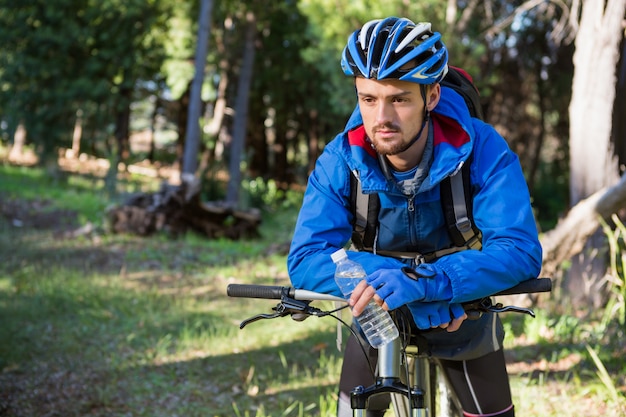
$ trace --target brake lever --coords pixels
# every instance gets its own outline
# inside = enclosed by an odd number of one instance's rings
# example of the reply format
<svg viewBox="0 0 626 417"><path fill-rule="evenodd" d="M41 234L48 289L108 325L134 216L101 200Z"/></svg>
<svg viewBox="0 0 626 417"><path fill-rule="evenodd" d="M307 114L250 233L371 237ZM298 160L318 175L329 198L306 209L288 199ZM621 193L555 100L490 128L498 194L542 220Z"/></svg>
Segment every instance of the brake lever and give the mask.
<svg viewBox="0 0 626 417"><path fill-rule="evenodd" d="M470 319L477 319L481 317L484 312L500 313L501 312L513 312L527 314L534 318L536 317L534 312L532 309L515 306L505 306L501 303L493 304L491 298L487 297L478 301L465 305L466 311Z"/></svg>
<svg viewBox="0 0 626 417"><path fill-rule="evenodd" d="M305 301L296 300L292 298L287 297L283 297L274 309L275 310L280 313L284 313L284 315L292 313L302 312L306 312L309 307L309 302Z"/></svg>
<svg viewBox="0 0 626 417"><path fill-rule="evenodd" d="M279 313L275 313L273 314L260 314L244 320L240 323L239 328L242 329L247 325L256 321L263 319L271 319L283 316Z"/></svg>
<svg viewBox="0 0 626 417"><path fill-rule="evenodd" d="M311 315L320 317L325 315L327 313L315 307L309 305L310 301L306 301L296 300L283 294L280 302L272 309L276 312L271 314L260 314L252 317L241 322L239 327L242 329L248 324L263 319L271 319L291 315L293 320L298 321L303 321Z"/></svg>
<svg viewBox="0 0 626 417"><path fill-rule="evenodd" d="M535 318L535 314L533 310L532 309L515 306L504 306L500 303L495 304L497 305L492 305L489 309L489 311L496 313L505 312L509 312L507 311L521 313L530 315L531 317Z"/></svg>

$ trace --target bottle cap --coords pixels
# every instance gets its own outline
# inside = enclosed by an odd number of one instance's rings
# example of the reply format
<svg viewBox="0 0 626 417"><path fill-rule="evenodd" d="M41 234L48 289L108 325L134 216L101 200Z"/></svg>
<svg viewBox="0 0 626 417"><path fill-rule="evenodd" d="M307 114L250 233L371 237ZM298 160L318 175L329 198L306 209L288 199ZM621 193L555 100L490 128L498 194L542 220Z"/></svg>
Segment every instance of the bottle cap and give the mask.
<svg viewBox="0 0 626 417"><path fill-rule="evenodd" d="M347 258L347 254L345 250L342 248L331 254L331 258L334 263L336 263L343 259Z"/></svg>

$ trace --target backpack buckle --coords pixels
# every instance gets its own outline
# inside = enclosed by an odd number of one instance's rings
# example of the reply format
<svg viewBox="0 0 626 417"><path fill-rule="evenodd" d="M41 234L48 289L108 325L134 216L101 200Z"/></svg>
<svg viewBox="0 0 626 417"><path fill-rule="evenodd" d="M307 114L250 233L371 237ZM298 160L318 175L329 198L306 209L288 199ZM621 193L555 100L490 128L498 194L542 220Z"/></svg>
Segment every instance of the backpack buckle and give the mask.
<svg viewBox="0 0 626 417"><path fill-rule="evenodd" d="M470 231L472 227L472 222L467 217L463 217L457 221L456 226L459 231L464 234Z"/></svg>
<svg viewBox="0 0 626 417"><path fill-rule="evenodd" d="M466 242L466 246L470 249L481 250L482 246L482 233L479 232L478 234L474 235L471 239Z"/></svg>
<svg viewBox="0 0 626 417"><path fill-rule="evenodd" d="M415 265L418 266L426 262L426 260L425 256L419 253L418 252L414 258Z"/></svg>

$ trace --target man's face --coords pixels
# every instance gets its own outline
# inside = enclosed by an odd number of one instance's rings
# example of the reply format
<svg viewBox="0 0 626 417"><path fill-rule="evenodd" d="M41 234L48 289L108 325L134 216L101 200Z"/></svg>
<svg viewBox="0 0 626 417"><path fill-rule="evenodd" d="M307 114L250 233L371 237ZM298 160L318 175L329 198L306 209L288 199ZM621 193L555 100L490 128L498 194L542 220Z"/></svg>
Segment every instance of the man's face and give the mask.
<svg viewBox="0 0 626 417"><path fill-rule="evenodd" d="M355 79L359 106L366 132L378 152L383 155L396 155L405 151L408 145L415 136L420 131L424 117L424 100L421 94L419 84L397 80L375 80L358 77Z"/></svg>

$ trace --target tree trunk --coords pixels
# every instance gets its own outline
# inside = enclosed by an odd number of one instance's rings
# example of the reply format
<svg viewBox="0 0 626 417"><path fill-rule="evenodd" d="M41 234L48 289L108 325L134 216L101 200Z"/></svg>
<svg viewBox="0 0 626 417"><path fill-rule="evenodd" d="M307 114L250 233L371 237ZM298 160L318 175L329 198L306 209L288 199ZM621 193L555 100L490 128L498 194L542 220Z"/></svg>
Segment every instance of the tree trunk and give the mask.
<svg viewBox="0 0 626 417"><path fill-rule="evenodd" d="M622 25L626 4L626 0L587 0L582 3L580 23L575 43L574 64L574 73L570 106L570 202L572 206L601 189L616 183L619 177L618 163L614 145L611 141L612 113L616 89L616 67L619 55L619 45L624 35ZM575 309L590 306L598 307L603 304L607 295L605 277L607 269L606 241L596 222L596 228L586 243L586 247L573 259L563 283L564 296Z"/></svg>
<svg viewBox="0 0 626 417"><path fill-rule="evenodd" d="M256 34L256 20L255 16L251 11L246 14L247 25L246 28L246 38L242 64L239 76L237 94L235 106L235 116L232 141L231 142L229 172L230 176L227 191L226 202L230 205L237 206L239 202L239 191L241 179L241 164L247 128L247 124L250 89L252 79L255 50Z"/></svg>
<svg viewBox="0 0 626 417"><path fill-rule="evenodd" d="M208 51L208 46L211 16L213 4L213 0L202 0L200 12L197 45L195 59L195 74L191 86L189 106L187 117L187 124L184 149L182 169L182 178L195 175L198 165L198 155L200 139L200 124L199 124L202 108L201 93L204 80L206 60Z"/></svg>
<svg viewBox="0 0 626 417"><path fill-rule="evenodd" d="M616 78L615 71L619 55L619 46L623 36L622 23L626 6L626 0L588 0L583 2L581 20L575 43L576 49L573 59L575 66L570 107L570 201L572 206L597 191L616 182L619 174L614 148L611 144L612 111L615 95Z"/></svg>
<svg viewBox="0 0 626 417"><path fill-rule="evenodd" d="M82 136L83 112L80 108L76 113L76 117L72 139L72 144L71 153L72 157L77 158L80 152L80 144Z"/></svg>
<svg viewBox="0 0 626 417"><path fill-rule="evenodd" d="M622 39L621 47L620 62L618 67L618 71L616 91L616 96L613 113L613 143L616 148L616 152L622 172L626 171L626 117L623 116L626 115L626 37Z"/></svg>
<svg viewBox="0 0 626 417"><path fill-rule="evenodd" d="M122 162L127 160L130 155L130 143L129 139L130 133L130 108L132 100L132 88L127 86L122 86L119 95L119 103L117 109L116 118L115 137L117 144L118 160Z"/></svg>
<svg viewBox="0 0 626 417"><path fill-rule="evenodd" d="M224 155L224 150L231 140L231 133L225 121L227 116L232 116L233 110L228 106L230 95L229 83L231 79L231 61L233 46L227 43L228 38L224 32L221 36L217 33L215 37L215 42L214 47L217 52L216 55L222 57L219 62L219 82L217 88L215 101L211 109L208 105L205 112L207 123L204 127L204 130L210 139L214 140L213 148L207 146L207 150L203 154L200 163L199 172L205 173L210 170L213 161L222 162ZM224 22L225 32L229 32L232 27L232 22L229 15Z"/></svg>
<svg viewBox="0 0 626 417"><path fill-rule="evenodd" d="M273 126L249 130L246 136L246 149L249 156L248 172L254 176L260 176L266 178L274 178L272 169L273 165L272 144L273 146ZM264 126L264 123L267 119L262 118L262 111L251 110L248 122L252 126Z"/></svg>
<svg viewBox="0 0 626 417"><path fill-rule="evenodd" d="M280 182L284 182L289 180L287 173L288 165L287 157L288 143L294 142L297 137L295 127L289 126L288 123L281 124L282 127L276 130L278 134L276 135L273 147L274 168L275 178Z"/></svg>
<svg viewBox="0 0 626 417"><path fill-rule="evenodd" d="M155 100L153 110L151 114L150 123L150 133L148 143L149 141L149 150L147 158L151 163L155 162L156 141L155 141L157 121L158 116L161 105L161 99L157 91L155 95Z"/></svg>
<svg viewBox="0 0 626 417"><path fill-rule="evenodd" d="M19 162L22 158L24 147L26 140L26 131L25 127L23 123L19 123L14 134L14 139L13 144L9 153L9 161L14 162Z"/></svg>
<svg viewBox="0 0 626 417"><path fill-rule="evenodd" d="M308 144L308 157L307 174L313 171L315 163L319 156L319 145L320 141L319 128L319 115L317 110L311 110L309 119L310 123L308 131L308 135L309 139Z"/></svg>
<svg viewBox="0 0 626 417"><path fill-rule="evenodd" d="M220 72L215 103L213 108L212 117L210 121L205 128L208 135L216 137L221 129L226 112L227 106L226 93L229 79L228 76L228 64L225 59L220 62Z"/></svg>
<svg viewBox="0 0 626 417"><path fill-rule="evenodd" d="M186 89L178 100L177 129L178 135L176 145L176 162L180 170L182 170L185 147L185 142L187 135L187 121L189 117L189 108L191 84L190 81Z"/></svg>
<svg viewBox="0 0 626 417"><path fill-rule="evenodd" d="M545 117L547 112L545 95L545 84L539 73L540 69L537 70L537 103L539 110L539 124L537 128L537 135L534 150L531 146L532 151L528 158L527 170L528 186L532 196L534 193L537 174L541 161L541 154L546 138L546 122Z"/></svg>

